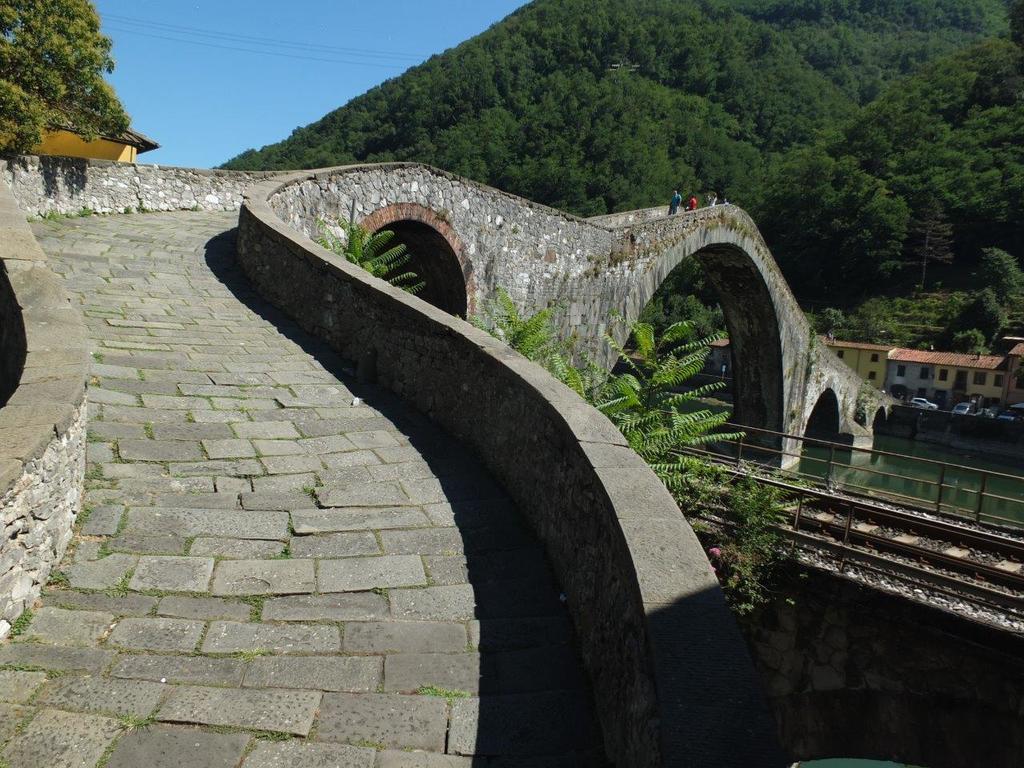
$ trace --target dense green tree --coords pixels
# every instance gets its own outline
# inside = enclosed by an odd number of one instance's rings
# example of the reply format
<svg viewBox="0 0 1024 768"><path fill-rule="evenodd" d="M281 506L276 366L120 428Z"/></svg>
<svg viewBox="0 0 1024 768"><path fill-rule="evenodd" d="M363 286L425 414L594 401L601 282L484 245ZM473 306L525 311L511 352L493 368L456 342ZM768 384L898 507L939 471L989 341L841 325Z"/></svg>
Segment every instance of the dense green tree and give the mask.
<svg viewBox="0 0 1024 768"><path fill-rule="evenodd" d="M845 295L875 286L898 268L909 216L906 202L891 193L884 183L863 170L854 157L834 157L820 147L792 152L774 169L758 212L759 225L795 290L809 298L819 299Z"/></svg>
<svg viewBox="0 0 1024 768"><path fill-rule="evenodd" d="M982 333L986 342L993 341L1001 329L1006 325L1007 316L992 289L986 288L977 293L972 301L967 305L956 319L953 328L954 334L966 330L976 329Z"/></svg>
<svg viewBox="0 0 1024 768"><path fill-rule="evenodd" d="M926 289L927 269L930 262L951 263L953 259L952 240L952 227L941 203L934 196L930 196L916 208L908 229L907 249L915 262L919 263L921 268L920 289Z"/></svg>
<svg viewBox="0 0 1024 768"><path fill-rule="evenodd" d="M999 248L986 248L983 252L979 267L975 275L976 281L979 287L991 289L1001 304L1005 306L1014 295L1024 289L1024 274L1013 256Z"/></svg>
<svg viewBox="0 0 1024 768"><path fill-rule="evenodd" d="M114 64L110 56L111 42L99 32L99 19L89 0L5 0L0 6L0 151L23 152L38 144L47 128L71 128L89 140L100 134L117 134L128 128L129 120L112 89L103 79L103 73L112 71Z"/></svg>
<svg viewBox="0 0 1024 768"><path fill-rule="evenodd" d="M984 333L976 328L960 331L953 335L951 342L951 348L953 351L977 355L981 355L988 354L989 350Z"/></svg>
<svg viewBox="0 0 1024 768"><path fill-rule="evenodd" d="M1010 23L1011 38L1018 46L1024 46L1024 0L1015 0L1011 5L1009 13Z"/></svg>

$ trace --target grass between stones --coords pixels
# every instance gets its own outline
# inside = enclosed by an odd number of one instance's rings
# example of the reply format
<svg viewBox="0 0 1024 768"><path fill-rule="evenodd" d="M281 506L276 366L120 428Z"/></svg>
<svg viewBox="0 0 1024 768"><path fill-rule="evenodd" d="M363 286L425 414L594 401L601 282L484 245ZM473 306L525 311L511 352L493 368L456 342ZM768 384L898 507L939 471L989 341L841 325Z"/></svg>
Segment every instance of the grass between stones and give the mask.
<svg viewBox="0 0 1024 768"><path fill-rule="evenodd" d="M450 705L454 699L467 698L471 695L468 692L454 689L448 689L433 685L421 686L417 691L418 695L444 698Z"/></svg>
<svg viewBox="0 0 1024 768"><path fill-rule="evenodd" d="M12 623L9 635L12 638L17 637L26 631L30 625L34 615L32 609L27 609Z"/></svg>

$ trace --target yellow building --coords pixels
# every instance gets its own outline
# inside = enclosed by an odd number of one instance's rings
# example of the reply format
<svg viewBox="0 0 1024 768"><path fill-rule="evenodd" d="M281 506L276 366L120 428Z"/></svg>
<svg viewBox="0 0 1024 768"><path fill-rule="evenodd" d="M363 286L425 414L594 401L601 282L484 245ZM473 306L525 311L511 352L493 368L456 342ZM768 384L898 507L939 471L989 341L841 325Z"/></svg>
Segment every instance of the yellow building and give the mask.
<svg viewBox="0 0 1024 768"><path fill-rule="evenodd" d="M1007 374L1005 400L1006 405L1024 402L1024 342L1020 342L1011 349L1007 356Z"/></svg>
<svg viewBox="0 0 1024 768"><path fill-rule="evenodd" d="M158 148L158 144L142 134L129 130L116 137L101 137L88 142L72 131L60 129L48 132L41 143L34 150L34 154L109 160L130 163L135 163L138 154Z"/></svg>
<svg viewBox="0 0 1024 768"><path fill-rule="evenodd" d="M833 352L864 379L880 390L885 388L888 353L894 348L890 346L837 340L825 338L824 342L828 347Z"/></svg>

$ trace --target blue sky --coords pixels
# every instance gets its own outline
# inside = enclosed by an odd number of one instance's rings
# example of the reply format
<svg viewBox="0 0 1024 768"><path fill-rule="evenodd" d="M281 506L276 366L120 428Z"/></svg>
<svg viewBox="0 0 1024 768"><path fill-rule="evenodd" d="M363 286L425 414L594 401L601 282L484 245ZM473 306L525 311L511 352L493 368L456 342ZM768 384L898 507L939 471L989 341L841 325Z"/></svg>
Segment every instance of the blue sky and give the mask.
<svg viewBox="0 0 1024 768"><path fill-rule="evenodd" d="M105 32L114 41L115 72L108 77L132 118L134 128L156 140L162 147L140 157L141 162L211 168L249 147L258 147L283 139L297 126L308 124L377 84L477 34L524 4L526 0L386 0L368 3L351 0L217 0L186 2L180 0L94 0Z"/></svg>

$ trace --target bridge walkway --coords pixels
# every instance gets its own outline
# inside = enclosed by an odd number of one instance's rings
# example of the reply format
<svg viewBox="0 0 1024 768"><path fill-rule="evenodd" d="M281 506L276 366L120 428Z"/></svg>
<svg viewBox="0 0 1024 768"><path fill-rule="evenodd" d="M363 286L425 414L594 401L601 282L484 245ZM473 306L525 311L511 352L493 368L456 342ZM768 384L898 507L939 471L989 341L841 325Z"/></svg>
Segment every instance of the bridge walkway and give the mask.
<svg viewBox="0 0 1024 768"><path fill-rule="evenodd" d="M93 346L89 406L87 506L68 554L21 633L0 650L0 759L13 768L75 766L307 766L412 767L601 765L600 744L565 608L541 551L500 489L459 445L387 394L355 384L346 365L257 298L233 266L233 214L184 212L70 219L34 224L35 235L85 313Z"/></svg>

